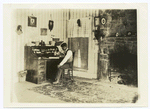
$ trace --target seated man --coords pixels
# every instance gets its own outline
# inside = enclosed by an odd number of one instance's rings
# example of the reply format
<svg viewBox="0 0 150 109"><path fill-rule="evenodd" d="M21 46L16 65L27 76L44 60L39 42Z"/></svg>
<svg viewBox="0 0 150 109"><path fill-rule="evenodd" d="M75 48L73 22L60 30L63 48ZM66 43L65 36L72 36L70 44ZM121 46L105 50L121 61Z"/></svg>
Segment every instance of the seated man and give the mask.
<svg viewBox="0 0 150 109"><path fill-rule="evenodd" d="M56 81L52 83L54 84L58 84L62 73L64 69L70 68L73 60L72 54L73 55L72 51L68 49L67 45L68 44L64 43L61 45L61 47L64 52L65 57L64 58L60 63L58 66L58 71L56 77Z"/></svg>

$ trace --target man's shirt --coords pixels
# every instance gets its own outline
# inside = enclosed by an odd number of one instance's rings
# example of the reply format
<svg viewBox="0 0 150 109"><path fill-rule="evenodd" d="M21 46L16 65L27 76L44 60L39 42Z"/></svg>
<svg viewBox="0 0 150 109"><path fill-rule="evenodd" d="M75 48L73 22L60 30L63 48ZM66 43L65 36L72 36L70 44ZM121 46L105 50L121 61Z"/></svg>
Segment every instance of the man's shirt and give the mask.
<svg viewBox="0 0 150 109"><path fill-rule="evenodd" d="M67 62L72 61L72 51L67 49L66 52L67 52L64 58L59 65L62 66L63 65Z"/></svg>

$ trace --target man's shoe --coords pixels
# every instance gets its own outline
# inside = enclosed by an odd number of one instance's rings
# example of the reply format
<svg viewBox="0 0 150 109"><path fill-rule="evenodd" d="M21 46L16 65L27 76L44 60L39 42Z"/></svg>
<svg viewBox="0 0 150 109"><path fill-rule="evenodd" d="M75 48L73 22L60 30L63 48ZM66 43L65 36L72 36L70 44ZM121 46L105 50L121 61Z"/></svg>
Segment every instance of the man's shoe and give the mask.
<svg viewBox="0 0 150 109"><path fill-rule="evenodd" d="M58 83L60 82L57 81L53 82L53 84L60 84Z"/></svg>

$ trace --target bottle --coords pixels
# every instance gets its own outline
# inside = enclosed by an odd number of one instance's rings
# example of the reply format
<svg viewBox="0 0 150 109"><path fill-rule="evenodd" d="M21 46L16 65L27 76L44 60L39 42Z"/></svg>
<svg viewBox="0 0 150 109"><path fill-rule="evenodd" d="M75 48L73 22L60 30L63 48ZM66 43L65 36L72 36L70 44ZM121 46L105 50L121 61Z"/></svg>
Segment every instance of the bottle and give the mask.
<svg viewBox="0 0 150 109"><path fill-rule="evenodd" d="M54 56L58 55L57 54L56 50L54 50Z"/></svg>

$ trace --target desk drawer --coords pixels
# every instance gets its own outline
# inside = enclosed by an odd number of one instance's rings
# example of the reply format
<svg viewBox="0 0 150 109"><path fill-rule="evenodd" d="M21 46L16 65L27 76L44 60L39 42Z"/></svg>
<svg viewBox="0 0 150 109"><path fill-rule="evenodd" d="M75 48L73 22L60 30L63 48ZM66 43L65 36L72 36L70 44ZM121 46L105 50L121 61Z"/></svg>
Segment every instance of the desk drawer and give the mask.
<svg viewBox="0 0 150 109"><path fill-rule="evenodd" d="M45 75L37 75L39 76L34 76L33 78L33 82L37 84L41 84L42 83L46 80Z"/></svg>
<svg viewBox="0 0 150 109"><path fill-rule="evenodd" d="M46 73L45 69L39 69L38 72L38 74L46 74Z"/></svg>
<svg viewBox="0 0 150 109"><path fill-rule="evenodd" d="M45 65L45 60L38 60L38 65Z"/></svg>
<svg viewBox="0 0 150 109"><path fill-rule="evenodd" d="M41 69L45 70L45 65L39 65L38 68L38 70L42 70Z"/></svg>
<svg viewBox="0 0 150 109"><path fill-rule="evenodd" d="M40 74L42 75L46 73L45 70L40 70L39 69L38 74Z"/></svg>

